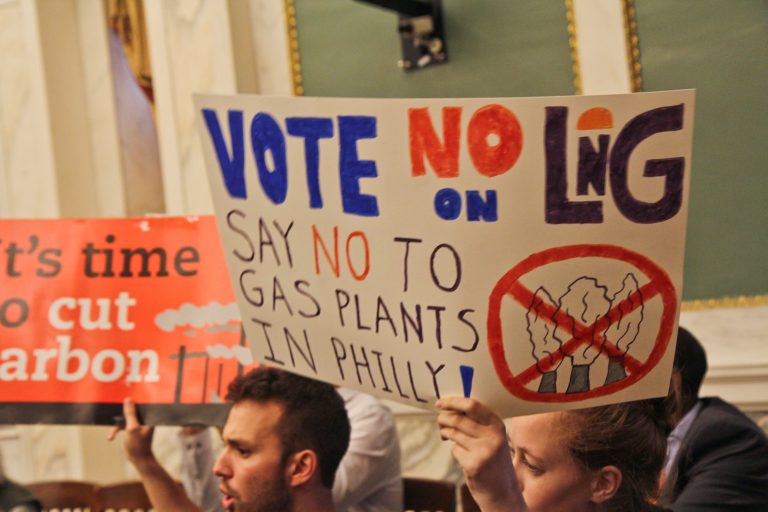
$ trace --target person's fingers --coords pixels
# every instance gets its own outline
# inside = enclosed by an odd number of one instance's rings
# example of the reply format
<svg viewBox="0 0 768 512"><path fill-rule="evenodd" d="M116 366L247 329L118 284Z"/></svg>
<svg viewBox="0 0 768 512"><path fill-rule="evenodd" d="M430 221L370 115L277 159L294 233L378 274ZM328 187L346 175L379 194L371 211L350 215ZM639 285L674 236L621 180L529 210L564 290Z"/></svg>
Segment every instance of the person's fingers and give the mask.
<svg viewBox="0 0 768 512"><path fill-rule="evenodd" d="M439 427L455 429L475 438L480 437L488 427L488 426L480 424L472 418L464 414L453 412L444 411L439 414L437 423Z"/></svg>
<svg viewBox="0 0 768 512"><path fill-rule="evenodd" d="M451 410L459 412L464 412L468 405L469 399L464 397L451 395L442 397L435 403L436 407L441 410Z"/></svg>
<svg viewBox="0 0 768 512"><path fill-rule="evenodd" d="M467 450L472 450L473 446L479 445L478 439L467 434L459 430L448 428L442 428L440 431L440 435L444 440L449 441Z"/></svg>
<svg viewBox="0 0 768 512"><path fill-rule="evenodd" d="M123 411L125 418L125 429L133 429L141 427L136 411L136 406L131 398L125 398L123 405Z"/></svg>
<svg viewBox="0 0 768 512"><path fill-rule="evenodd" d="M113 426L110 430L107 435L107 439L108 441L112 441L114 440L121 429L121 427L117 426Z"/></svg>
<svg viewBox="0 0 768 512"><path fill-rule="evenodd" d="M460 416L464 414L453 411L446 410L438 413L436 421L439 427L448 426L453 427L456 420L454 419L458 416Z"/></svg>
<svg viewBox="0 0 768 512"><path fill-rule="evenodd" d="M468 409L466 413L468 417L472 418L479 423L483 425L489 425L502 421L490 409L483 404L473 399L469 399Z"/></svg>
<svg viewBox="0 0 768 512"><path fill-rule="evenodd" d="M484 425L488 425L496 421L497 417L491 410L481 403L471 398L467 398L458 396L447 396L439 399L436 403L436 407L443 411L452 411L465 414L479 423Z"/></svg>

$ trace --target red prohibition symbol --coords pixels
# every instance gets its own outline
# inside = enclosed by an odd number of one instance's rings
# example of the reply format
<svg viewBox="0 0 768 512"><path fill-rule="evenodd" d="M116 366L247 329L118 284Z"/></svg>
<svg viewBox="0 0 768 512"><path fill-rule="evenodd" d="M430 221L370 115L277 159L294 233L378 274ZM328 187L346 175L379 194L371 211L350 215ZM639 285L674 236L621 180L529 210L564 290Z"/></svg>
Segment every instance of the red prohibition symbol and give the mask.
<svg viewBox="0 0 768 512"><path fill-rule="evenodd" d="M512 394L524 400L540 402L572 402L609 395L633 385L646 375L659 363L672 337L677 310L677 297L675 288L666 272L647 257L619 246L582 244L552 248L530 255L512 268L498 281L489 298L487 325L489 351L497 374L504 387ZM502 298L508 296L525 308L531 304L534 294L519 281L530 272L549 264L580 258L603 258L621 261L633 266L642 272L649 280L638 291L646 302L659 295L663 305L659 328L651 352L644 363L627 354L625 358L627 377L618 381L586 391L571 393L540 393L527 387L529 383L538 378L540 374L535 363L515 376L507 362L502 334L501 309ZM603 348L603 355L610 356L621 354L616 346L606 339ZM581 326L587 328L605 329L611 325L606 315L592 326ZM563 348L578 348L579 343L574 337L564 343ZM562 359L562 354L557 354L553 358Z"/></svg>

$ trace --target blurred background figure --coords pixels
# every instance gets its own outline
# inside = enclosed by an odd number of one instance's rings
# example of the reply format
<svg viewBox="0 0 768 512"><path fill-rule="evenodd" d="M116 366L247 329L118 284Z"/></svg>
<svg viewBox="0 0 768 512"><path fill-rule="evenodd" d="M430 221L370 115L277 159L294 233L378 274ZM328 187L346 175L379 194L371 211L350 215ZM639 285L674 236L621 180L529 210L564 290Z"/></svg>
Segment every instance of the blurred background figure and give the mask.
<svg viewBox="0 0 768 512"><path fill-rule="evenodd" d="M0 453L0 512L41 512L41 504L31 492L22 486L6 478L3 466L2 456Z"/></svg>
<svg viewBox="0 0 768 512"><path fill-rule="evenodd" d="M668 449L662 485L661 503L677 512L717 511L721 510L749 512L768 511L768 440L763 430L747 416L732 405L716 397L699 398L699 391L708 367L704 348L691 332L680 326L671 381L670 396L675 406L674 421L675 427L668 439Z"/></svg>

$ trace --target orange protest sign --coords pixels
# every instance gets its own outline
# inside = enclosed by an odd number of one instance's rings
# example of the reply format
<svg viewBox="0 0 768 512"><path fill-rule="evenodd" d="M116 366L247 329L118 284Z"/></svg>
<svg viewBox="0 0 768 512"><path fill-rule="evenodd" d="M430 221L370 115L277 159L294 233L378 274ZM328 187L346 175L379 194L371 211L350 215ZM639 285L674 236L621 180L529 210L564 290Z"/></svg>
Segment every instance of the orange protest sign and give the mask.
<svg viewBox="0 0 768 512"><path fill-rule="evenodd" d="M0 220L0 401L14 406L1 408L0 421L8 423L110 423L127 395L144 406L144 421L158 423L221 421L226 383L253 363L242 329L213 216L137 219Z"/></svg>

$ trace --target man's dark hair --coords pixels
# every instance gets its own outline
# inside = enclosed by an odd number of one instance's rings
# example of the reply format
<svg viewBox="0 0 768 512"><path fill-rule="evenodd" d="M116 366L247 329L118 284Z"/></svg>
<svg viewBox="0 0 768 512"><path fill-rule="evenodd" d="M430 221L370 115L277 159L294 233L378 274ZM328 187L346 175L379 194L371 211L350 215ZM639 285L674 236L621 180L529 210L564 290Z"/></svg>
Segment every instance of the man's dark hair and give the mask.
<svg viewBox="0 0 768 512"><path fill-rule="evenodd" d="M697 400L700 388L708 368L706 354L703 347L693 334L683 327L679 327L678 332L677 343L674 360L674 368L680 372L681 376L681 386L682 398L687 408Z"/></svg>
<svg viewBox="0 0 768 512"><path fill-rule="evenodd" d="M274 402L283 406L283 414L277 426L277 434L283 446L284 457L304 449L310 449L317 454L321 480L325 487L332 489L337 468L349 445L350 433L350 424L343 400L331 385L274 368L259 367L233 380L229 385L226 400L233 403L245 401L266 402Z"/></svg>

